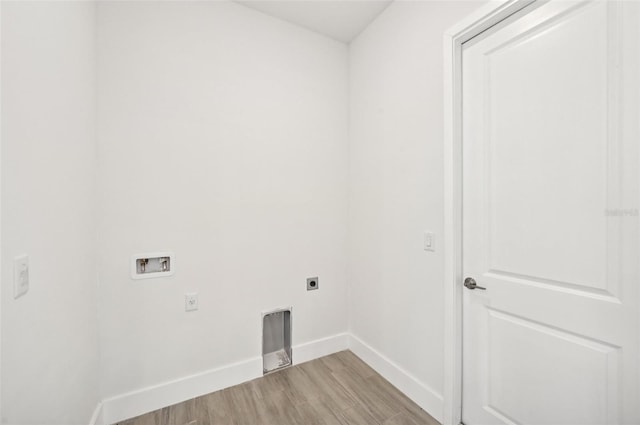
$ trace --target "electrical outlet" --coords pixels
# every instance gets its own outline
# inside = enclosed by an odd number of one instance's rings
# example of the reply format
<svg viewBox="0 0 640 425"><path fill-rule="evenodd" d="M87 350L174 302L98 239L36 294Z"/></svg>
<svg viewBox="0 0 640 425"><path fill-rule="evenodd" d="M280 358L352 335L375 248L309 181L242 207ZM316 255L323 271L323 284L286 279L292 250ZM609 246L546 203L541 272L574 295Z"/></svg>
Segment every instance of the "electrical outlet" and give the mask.
<svg viewBox="0 0 640 425"><path fill-rule="evenodd" d="M188 311L193 311L198 310L198 294L194 292L195 293L186 293L185 296L185 311L190 312Z"/></svg>
<svg viewBox="0 0 640 425"><path fill-rule="evenodd" d="M319 278L317 277L310 277L312 278L307 278L307 291L313 290L317 290L319 287Z"/></svg>

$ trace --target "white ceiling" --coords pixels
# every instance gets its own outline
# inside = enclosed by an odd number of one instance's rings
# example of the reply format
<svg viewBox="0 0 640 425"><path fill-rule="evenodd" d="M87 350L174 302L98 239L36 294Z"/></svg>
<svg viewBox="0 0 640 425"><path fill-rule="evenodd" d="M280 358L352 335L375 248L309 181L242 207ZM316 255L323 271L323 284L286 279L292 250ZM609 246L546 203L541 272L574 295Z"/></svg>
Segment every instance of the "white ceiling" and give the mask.
<svg viewBox="0 0 640 425"><path fill-rule="evenodd" d="M394 0L234 0L238 3L308 29L328 36L342 42L349 43L385 9Z"/></svg>

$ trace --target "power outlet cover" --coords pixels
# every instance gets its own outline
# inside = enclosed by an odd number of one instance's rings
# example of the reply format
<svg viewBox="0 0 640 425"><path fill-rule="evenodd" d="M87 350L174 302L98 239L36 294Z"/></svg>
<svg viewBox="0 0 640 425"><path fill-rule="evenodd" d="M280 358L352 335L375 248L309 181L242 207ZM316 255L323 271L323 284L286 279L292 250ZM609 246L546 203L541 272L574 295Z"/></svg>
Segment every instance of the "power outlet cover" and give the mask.
<svg viewBox="0 0 640 425"><path fill-rule="evenodd" d="M186 293L185 296L185 311L190 312L188 311L193 311L198 310L198 294L194 292L195 293Z"/></svg>

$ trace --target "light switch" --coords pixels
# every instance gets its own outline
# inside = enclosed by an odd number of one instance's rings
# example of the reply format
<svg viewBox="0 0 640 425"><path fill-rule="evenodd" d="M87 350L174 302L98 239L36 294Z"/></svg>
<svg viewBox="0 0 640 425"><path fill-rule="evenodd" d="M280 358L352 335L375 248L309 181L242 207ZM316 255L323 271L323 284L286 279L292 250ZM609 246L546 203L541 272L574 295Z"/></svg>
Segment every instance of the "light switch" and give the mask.
<svg viewBox="0 0 640 425"><path fill-rule="evenodd" d="M433 232L425 232L424 235L424 250L427 251L435 251L435 236Z"/></svg>
<svg viewBox="0 0 640 425"><path fill-rule="evenodd" d="M14 299L16 299L23 295L28 291L29 287L29 263L27 254L22 256L16 257L14 259Z"/></svg>

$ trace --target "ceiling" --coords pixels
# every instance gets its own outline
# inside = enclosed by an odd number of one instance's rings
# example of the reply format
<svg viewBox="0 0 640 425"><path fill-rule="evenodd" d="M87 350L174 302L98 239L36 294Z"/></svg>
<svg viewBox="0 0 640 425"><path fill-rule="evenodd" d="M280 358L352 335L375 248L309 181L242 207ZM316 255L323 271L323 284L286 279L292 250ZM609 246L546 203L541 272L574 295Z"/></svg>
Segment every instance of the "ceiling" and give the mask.
<svg viewBox="0 0 640 425"><path fill-rule="evenodd" d="M238 3L289 22L330 37L342 42L349 43L385 9L394 0L234 0Z"/></svg>

